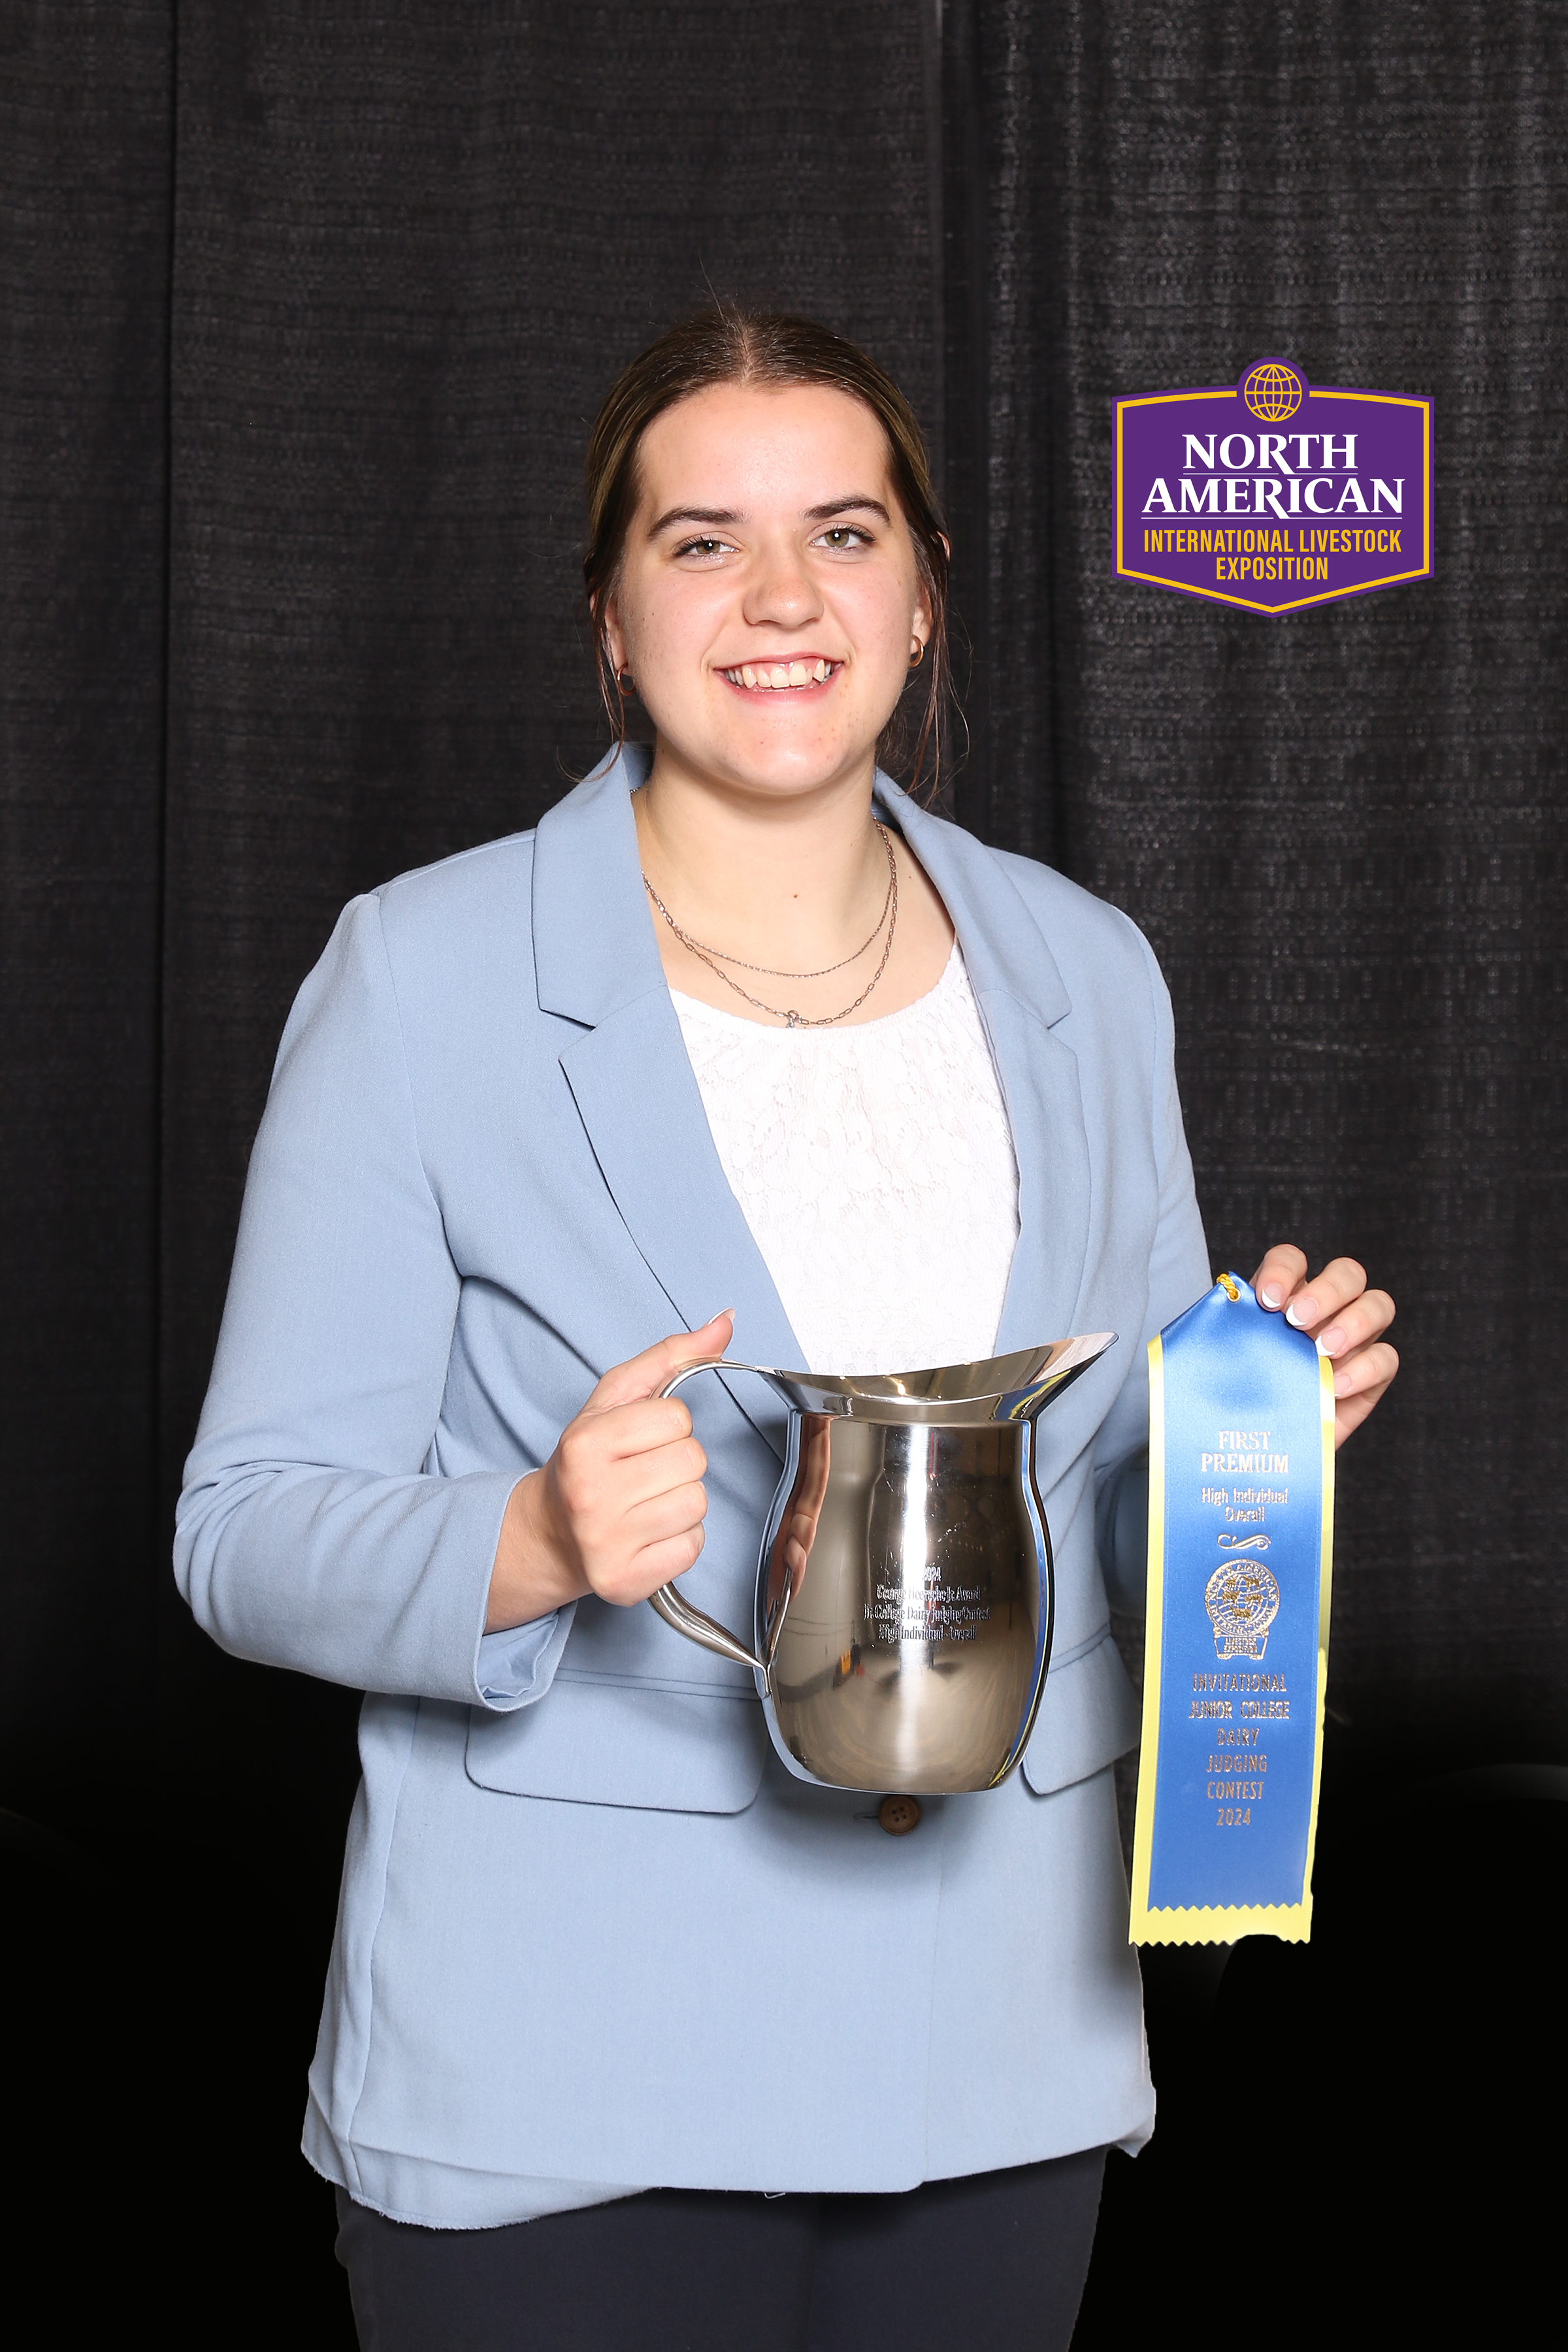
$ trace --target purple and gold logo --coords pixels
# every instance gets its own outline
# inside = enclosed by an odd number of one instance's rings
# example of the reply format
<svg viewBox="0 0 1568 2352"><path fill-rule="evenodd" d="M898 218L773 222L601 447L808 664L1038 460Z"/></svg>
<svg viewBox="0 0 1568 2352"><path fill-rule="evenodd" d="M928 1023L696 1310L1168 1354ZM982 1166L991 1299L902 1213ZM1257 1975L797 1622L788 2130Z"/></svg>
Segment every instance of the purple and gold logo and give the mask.
<svg viewBox="0 0 1568 2352"><path fill-rule="evenodd" d="M1249 368L1236 386L1181 391L1119 400L1115 404L1117 572L1120 577L1275 614L1429 576L1432 571L1432 404L1425 398L1311 385L1285 360L1263 359Z"/></svg>

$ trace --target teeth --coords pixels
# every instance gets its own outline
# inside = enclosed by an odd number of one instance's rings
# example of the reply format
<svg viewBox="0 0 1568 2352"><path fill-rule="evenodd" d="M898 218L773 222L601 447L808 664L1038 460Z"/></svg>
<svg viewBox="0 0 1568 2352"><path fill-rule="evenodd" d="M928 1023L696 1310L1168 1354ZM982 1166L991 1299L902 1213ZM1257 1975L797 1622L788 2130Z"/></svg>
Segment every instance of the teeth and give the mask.
<svg viewBox="0 0 1568 2352"><path fill-rule="evenodd" d="M819 658L812 665L797 660L788 664L775 663L766 667L743 665L727 670L722 674L733 684L758 690L783 690L826 681L835 666L826 658Z"/></svg>

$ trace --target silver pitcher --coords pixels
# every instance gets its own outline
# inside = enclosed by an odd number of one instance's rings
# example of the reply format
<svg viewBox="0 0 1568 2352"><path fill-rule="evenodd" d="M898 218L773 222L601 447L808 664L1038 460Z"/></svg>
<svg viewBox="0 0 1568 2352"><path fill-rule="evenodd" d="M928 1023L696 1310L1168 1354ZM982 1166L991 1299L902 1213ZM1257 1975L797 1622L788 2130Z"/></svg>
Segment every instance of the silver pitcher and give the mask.
<svg viewBox="0 0 1568 2352"><path fill-rule="evenodd" d="M784 1465L761 1538L752 1643L742 1641L665 1584L649 1600L667 1622L688 1638L755 1672L770 1734L782 1760L797 1778L835 1788L924 1795L994 1788L1017 1764L1034 1726L1048 1664L1054 1610L1053 1557L1036 1473L1037 1416L1115 1341L1101 1332L975 1363L891 1375L826 1377L710 1358L681 1368L660 1393L668 1396L704 1370L753 1371L770 1382L790 1409Z"/></svg>

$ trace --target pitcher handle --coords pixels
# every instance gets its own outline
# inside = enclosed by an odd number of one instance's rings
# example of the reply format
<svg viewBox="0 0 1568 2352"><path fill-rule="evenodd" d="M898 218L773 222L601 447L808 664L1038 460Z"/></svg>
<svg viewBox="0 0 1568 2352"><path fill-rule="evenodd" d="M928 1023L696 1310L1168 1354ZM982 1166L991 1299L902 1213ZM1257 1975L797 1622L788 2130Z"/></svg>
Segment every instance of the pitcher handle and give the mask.
<svg viewBox="0 0 1568 2352"><path fill-rule="evenodd" d="M672 1582L667 1582L648 1596L651 1606L671 1628L688 1639L742 1666L749 1666L768 1680L792 1593L791 1580L786 1578L779 1609L768 1631L765 1656L759 1657L752 1649L712 1618L686 1601ZM658 1393L661 1400L673 1394L685 1381L704 1370L724 1369L752 1372L778 1385L770 1369L721 1357L702 1360L680 1368Z"/></svg>

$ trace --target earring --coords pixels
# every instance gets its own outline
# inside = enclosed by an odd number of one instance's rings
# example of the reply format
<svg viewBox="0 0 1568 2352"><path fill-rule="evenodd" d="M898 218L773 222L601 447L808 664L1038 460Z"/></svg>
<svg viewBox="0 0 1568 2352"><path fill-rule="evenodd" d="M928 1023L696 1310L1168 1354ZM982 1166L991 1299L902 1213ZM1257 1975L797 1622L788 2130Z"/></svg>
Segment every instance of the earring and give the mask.
<svg viewBox="0 0 1568 2352"><path fill-rule="evenodd" d="M908 665L910 671L918 668L923 659L925 646L923 642L917 639L914 643L913 650Z"/></svg>
<svg viewBox="0 0 1568 2352"><path fill-rule="evenodd" d="M629 669L622 669L617 674L617 686L622 695L626 696L635 692L635 681Z"/></svg>

